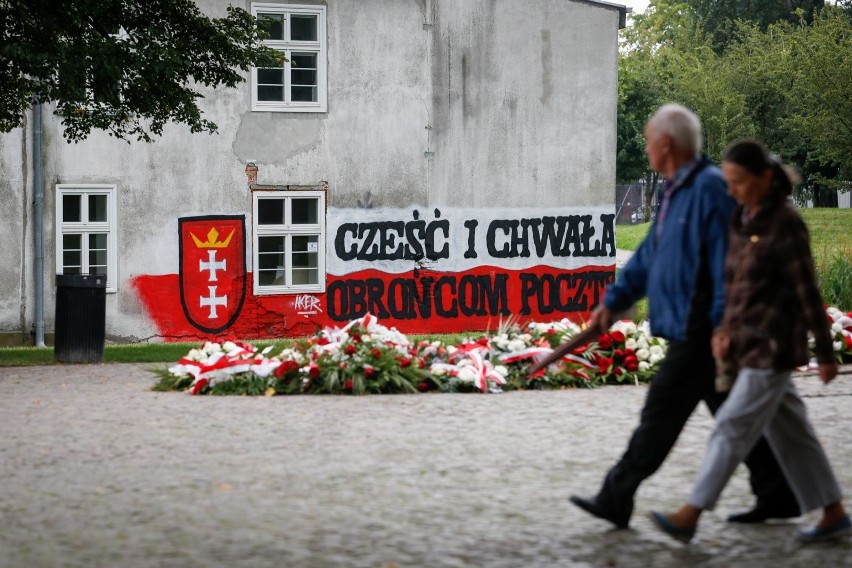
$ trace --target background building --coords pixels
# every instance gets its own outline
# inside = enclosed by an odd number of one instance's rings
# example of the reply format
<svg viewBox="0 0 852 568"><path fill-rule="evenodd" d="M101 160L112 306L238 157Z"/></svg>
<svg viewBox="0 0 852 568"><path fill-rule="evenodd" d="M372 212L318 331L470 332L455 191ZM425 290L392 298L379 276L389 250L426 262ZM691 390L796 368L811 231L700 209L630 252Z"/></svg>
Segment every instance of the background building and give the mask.
<svg viewBox="0 0 852 568"><path fill-rule="evenodd" d="M577 0L415 0L306 0L302 2L245 2L245 9L278 22L268 43L286 53L292 63L280 69L255 69L239 89L207 91L201 108L220 127L217 135L193 134L181 126L169 126L155 143L126 143L96 132L78 145L64 141L61 124L45 108L43 132L43 176L35 181L31 164L32 120L0 139L0 204L6 220L0 228L0 342L29 344L34 323L33 181L44 183L45 329L53 331L54 274L82 271L108 274L106 336L113 341L183 340L220 335L250 338L301 335L369 313L407 333L493 328L509 315L538 320L582 317L599 299L603 286L612 279L615 259L614 212L618 28L624 25L626 8L605 2ZM229 1L199 0L200 9L211 16L223 15Z"/></svg>

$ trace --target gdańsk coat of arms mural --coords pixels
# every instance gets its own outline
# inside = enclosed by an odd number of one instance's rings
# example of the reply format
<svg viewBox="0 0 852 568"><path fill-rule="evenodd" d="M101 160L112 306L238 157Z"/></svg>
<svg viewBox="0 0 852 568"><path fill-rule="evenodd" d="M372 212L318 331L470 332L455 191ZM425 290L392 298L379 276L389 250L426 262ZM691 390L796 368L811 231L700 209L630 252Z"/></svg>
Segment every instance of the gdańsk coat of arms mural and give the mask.
<svg viewBox="0 0 852 568"><path fill-rule="evenodd" d="M230 327L239 315L245 299L246 289L245 244L245 219L243 215L231 216L208 216L179 218L180 249L180 292L183 311L190 323L199 330L208 333L217 333Z"/></svg>

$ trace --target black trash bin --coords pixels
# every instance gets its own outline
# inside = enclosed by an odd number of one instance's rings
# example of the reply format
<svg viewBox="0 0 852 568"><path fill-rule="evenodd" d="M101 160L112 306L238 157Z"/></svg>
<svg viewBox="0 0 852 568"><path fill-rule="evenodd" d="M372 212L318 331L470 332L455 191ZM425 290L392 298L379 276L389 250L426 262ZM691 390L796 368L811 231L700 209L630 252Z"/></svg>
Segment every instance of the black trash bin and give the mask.
<svg viewBox="0 0 852 568"><path fill-rule="evenodd" d="M67 363L94 363L102 361L104 352L105 334L105 299L106 275L68 274L70 275L56 275L56 299L54 356L56 361Z"/></svg>

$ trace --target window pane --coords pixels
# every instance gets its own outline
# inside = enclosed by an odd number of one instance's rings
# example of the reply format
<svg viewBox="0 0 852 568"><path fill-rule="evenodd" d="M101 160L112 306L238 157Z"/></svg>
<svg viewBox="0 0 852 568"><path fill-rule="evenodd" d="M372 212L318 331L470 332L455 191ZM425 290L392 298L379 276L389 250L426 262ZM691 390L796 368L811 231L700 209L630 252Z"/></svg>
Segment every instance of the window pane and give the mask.
<svg viewBox="0 0 852 568"><path fill-rule="evenodd" d="M316 70L317 66L317 53L291 53L291 68L295 70L296 69Z"/></svg>
<svg viewBox="0 0 852 568"><path fill-rule="evenodd" d="M67 194L62 196L63 216L63 222L81 222L81 195L69 195Z"/></svg>
<svg viewBox="0 0 852 568"><path fill-rule="evenodd" d="M292 41L317 41L317 15L291 15L290 19L291 29L290 33Z"/></svg>
<svg viewBox="0 0 852 568"><path fill-rule="evenodd" d="M107 195L88 195L88 222L107 222Z"/></svg>
<svg viewBox="0 0 852 568"><path fill-rule="evenodd" d="M279 86L284 84L284 72L283 68L257 68L257 79L259 85L264 85Z"/></svg>
<svg viewBox="0 0 852 568"><path fill-rule="evenodd" d="M293 247L292 270L293 285L308 284L316 284L319 282L318 261L318 236L314 235L308 236L292 236Z"/></svg>
<svg viewBox="0 0 852 568"><path fill-rule="evenodd" d="M319 284L319 274L317 269L294 269L292 274L293 278L293 285L298 285Z"/></svg>
<svg viewBox="0 0 852 568"><path fill-rule="evenodd" d="M317 92L316 87L291 87L291 101L302 101L317 102Z"/></svg>
<svg viewBox="0 0 852 568"><path fill-rule="evenodd" d="M108 233L93 233L89 235L89 250L101 250L106 251L107 247L108 237Z"/></svg>
<svg viewBox="0 0 852 568"><path fill-rule="evenodd" d="M261 13L257 15L261 25L268 31L269 35L267 39L274 40L284 40L284 14L271 14Z"/></svg>
<svg viewBox="0 0 852 568"><path fill-rule="evenodd" d="M89 250L88 254L89 274L106 274L107 256L107 234L103 233L99 234L89 234Z"/></svg>
<svg viewBox="0 0 852 568"><path fill-rule="evenodd" d="M291 200L292 210L292 224L318 224L318 206L319 200L315 198L295 198Z"/></svg>
<svg viewBox="0 0 852 568"><path fill-rule="evenodd" d="M318 236L293 236L292 240L293 244L293 268L314 268L318 267Z"/></svg>
<svg viewBox="0 0 852 568"><path fill-rule="evenodd" d="M300 70L294 69L291 74L291 82L293 86L316 86L316 79L317 75L315 70Z"/></svg>
<svg viewBox="0 0 852 568"><path fill-rule="evenodd" d="M284 101L284 88L281 87L258 86L258 93L257 97L258 101Z"/></svg>
<svg viewBox="0 0 852 568"><path fill-rule="evenodd" d="M279 285L285 285L285 270L286 268L284 254L285 239L282 235L272 237L259 237L258 242L258 282L260 286Z"/></svg>
<svg viewBox="0 0 852 568"><path fill-rule="evenodd" d="M258 218L257 223L260 225L284 225L284 199L258 199Z"/></svg>
<svg viewBox="0 0 852 568"><path fill-rule="evenodd" d="M63 237L63 273L68 274L78 274L81 272L82 260L81 243L82 245L81 235L77 234L65 234Z"/></svg>

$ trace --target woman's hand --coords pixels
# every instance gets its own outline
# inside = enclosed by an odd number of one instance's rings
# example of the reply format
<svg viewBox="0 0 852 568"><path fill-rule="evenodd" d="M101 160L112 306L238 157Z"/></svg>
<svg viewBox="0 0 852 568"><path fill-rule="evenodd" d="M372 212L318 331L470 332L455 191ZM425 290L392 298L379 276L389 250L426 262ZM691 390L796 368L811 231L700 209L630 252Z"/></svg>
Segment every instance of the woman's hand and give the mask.
<svg viewBox="0 0 852 568"><path fill-rule="evenodd" d="M827 384L833 380L837 376L838 372L838 366L836 362L829 363L820 363L818 367L818 372L820 380L824 383Z"/></svg>
<svg viewBox="0 0 852 568"><path fill-rule="evenodd" d="M713 355L716 360L725 360L728 355L730 347L730 337L726 331L722 329L718 329L714 331L711 341L711 344Z"/></svg>

